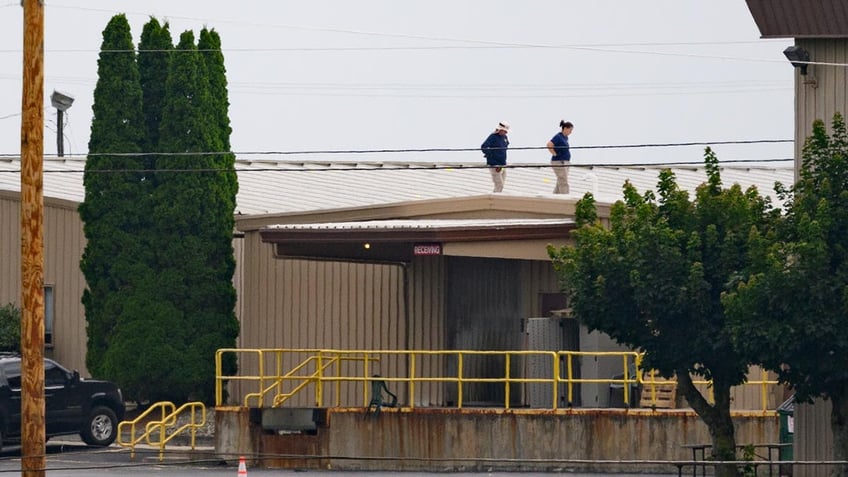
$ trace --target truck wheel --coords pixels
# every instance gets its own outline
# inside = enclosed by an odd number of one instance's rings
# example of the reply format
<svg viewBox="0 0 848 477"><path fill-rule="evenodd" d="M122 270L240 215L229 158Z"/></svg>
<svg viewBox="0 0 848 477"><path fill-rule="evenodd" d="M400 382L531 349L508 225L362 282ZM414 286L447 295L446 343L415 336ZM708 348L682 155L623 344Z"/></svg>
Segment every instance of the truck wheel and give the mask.
<svg viewBox="0 0 848 477"><path fill-rule="evenodd" d="M93 408L83 423L80 435L82 439L87 445L103 447L110 445L115 441L118 423L117 417L114 411L108 407L104 406L98 406Z"/></svg>

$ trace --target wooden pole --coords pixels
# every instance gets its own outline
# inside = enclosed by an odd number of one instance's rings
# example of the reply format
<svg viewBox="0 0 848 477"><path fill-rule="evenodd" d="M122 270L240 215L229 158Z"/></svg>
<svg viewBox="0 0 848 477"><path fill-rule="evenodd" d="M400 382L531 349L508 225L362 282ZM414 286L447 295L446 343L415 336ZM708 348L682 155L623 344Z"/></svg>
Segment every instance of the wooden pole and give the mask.
<svg viewBox="0 0 848 477"><path fill-rule="evenodd" d="M23 82L21 136L21 206L22 310L21 337L22 361L22 419L21 428L22 450L21 470L23 477L44 477L46 472L44 373L44 305L43 282L44 258L43 247L43 162L44 96L43 92L44 54L43 50L44 16L42 0L22 0L24 17L23 40Z"/></svg>

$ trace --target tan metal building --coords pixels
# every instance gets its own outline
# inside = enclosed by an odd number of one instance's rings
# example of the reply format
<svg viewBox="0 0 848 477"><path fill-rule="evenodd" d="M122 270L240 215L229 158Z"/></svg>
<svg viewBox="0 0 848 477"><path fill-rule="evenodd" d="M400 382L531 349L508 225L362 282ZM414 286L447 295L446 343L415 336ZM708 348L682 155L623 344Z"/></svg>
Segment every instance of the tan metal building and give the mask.
<svg viewBox="0 0 848 477"><path fill-rule="evenodd" d="M794 39L795 51L803 61L795 61L795 152L796 174L800 168L804 141L812 134L812 125L815 120L823 120L828 127L835 113L841 113L844 118L848 110L848 52L848 2L841 0L747 0L747 4L763 38L781 38ZM831 407L829 402L820 400L812 405L796 405L794 411L794 459L801 461L831 460L833 456L833 437L830 426ZM797 466L794 470L796 476L829 475L829 469L822 466Z"/></svg>
<svg viewBox="0 0 848 477"><path fill-rule="evenodd" d="M76 202L63 199L44 198L44 263L45 315L45 355L85 374L85 351L86 347L84 309L80 299L86 284L79 266L85 241ZM11 303L19 304L21 299L21 282L20 197L18 192L0 190L0 305Z"/></svg>
<svg viewBox="0 0 848 477"><path fill-rule="evenodd" d="M628 179L641 191L655 188L660 167L574 166L571 175L572 196L552 195L554 177L548 165L519 165L512 170L504 194L492 194L488 171L477 164L308 162L238 160L239 188L234 245L237 257L236 283L241 348L445 349L521 349L529 345L528 319L551 318L551 311L565 307L544 248L547 243L563 244L570 228L575 199L591 191L600 203L611 203L620 197L622 184ZM85 159L69 157L45 159L46 235L46 280L55 287L53 353L61 362L84 371L85 321L80 299L84 285L78 264L85 243L75 205L83 198L82 175ZM0 248L5 252L0 279L0 300L19 303L19 221L17 197L20 161L15 158L0 160L0 190L10 191L2 195ZM762 193L769 193L775 181L791 183L793 171L788 167L741 166L722 167L725 184L756 185ZM565 349L590 344L593 350L618 348L608 339L572 326L556 345ZM707 178L702 166L674 167L680 186L692 191ZM450 389L432 388L410 398L423 405L451 401ZM583 405L605 405L608 394L588 386L579 397ZM415 245L439 245L438 253L414 254ZM472 400L495 400L500 396L481 390ZM599 366L584 370L608 378L612 372ZM385 363L385 372L399 372L404 363ZM446 364L436 360L421 365L437 369ZM241 365L248 370L253 363L246 359ZM365 256L364 241L373 246ZM735 402L757 401L740 396Z"/></svg>

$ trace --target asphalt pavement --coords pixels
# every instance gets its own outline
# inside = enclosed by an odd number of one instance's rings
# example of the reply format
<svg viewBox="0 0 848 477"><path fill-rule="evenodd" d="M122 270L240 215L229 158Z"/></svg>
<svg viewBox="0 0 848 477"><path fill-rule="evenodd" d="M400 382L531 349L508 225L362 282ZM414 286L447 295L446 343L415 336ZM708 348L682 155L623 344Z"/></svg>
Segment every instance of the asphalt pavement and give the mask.
<svg viewBox="0 0 848 477"><path fill-rule="evenodd" d="M239 477L237 462L221 460L214 455L214 449L208 446L198 447L194 450L186 446L168 446L160 462L158 449L145 446L137 447L134 458L129 449L114 445L106 448L89 447L72 438L68 440L52 440L47 443L46 466L45 476L54 477L104 477L145 476L149 475L177 477ZM388 476L401 474L405 477L432 476L446 472L366 472L319 470L290 470L247 468L248 476L288 476L343 477ZM5 447L0 454L0 477L7 475L21 475L21 456L20 447ZM548 476L554 473L486 472L488 471L449 473L453 477L473 476L520 477ZM617 477L669 477L669 474L613 474ZM570 477L596 477L609 474L566 472Z"/></svg>

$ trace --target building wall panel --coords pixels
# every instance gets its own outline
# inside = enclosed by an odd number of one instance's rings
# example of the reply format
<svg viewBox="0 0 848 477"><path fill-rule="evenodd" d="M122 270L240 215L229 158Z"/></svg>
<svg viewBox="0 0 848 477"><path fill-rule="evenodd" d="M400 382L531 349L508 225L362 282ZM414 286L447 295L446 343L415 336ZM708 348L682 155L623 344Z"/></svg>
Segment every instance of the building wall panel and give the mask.
<svg viewBox="0 0 848 477"><path fill-rule="evenodd" d="M245 252L242 267L245 299L242 324L242 347L254 349L261 348L365 350L376 349L404 349L406 344L406 323L403 287L403 267L396 264L376 264L286 259L272 259L272 246L261 243L258 233L248 232L244 239ZM361 405L363 382L355 382L324 390L325 404ZM378 372L385 376L403 377L406 369L405 363L397 357L381 357L380 362L369 362L370 374ZM315 405L314 386L308 392L299 394L290 405ZM257 371L258 362L252 356L241 359L242 373L250 374ZM283 368L289 370L308 356L304 355L285 362ZM356 375L364 371L360 362L343 364L349 372L357 366Z"/></svg>
<svg viewBox="0 0 848 477"><path fill-rule="evenodd" d="M85 365L86 335L85 312L80 300L85 286L85 281L79 266L85 243L81 222L74 203L67 201L45 198L43 230L44 250L44 284L54 287L54 345L46 348L45 355L58 361L67 367L79 370L83 376L89 375ZM21 258L20 203L17 194L4 193L0 197L0 273L0 305L8 303L21 304Z"/></svg>
<svg viewBox="0 0 848 477"><path fill-rule="evenodd" d="M808 65L807 75L800 75L800 68L795 68L795 109L796 113L795 136L795 148L796 170L800 168L802 151L805 140L812 134L812 124L817 119L823 120L829 131L834 113L838 112L845 116L848 111L848 73L845 68L826 65ZM797 39L796 44L809 52L811 61L817 62L845 64L848 60L848 39L841 38L831 39Z"/></svg>
<svg viewBox="0 0 848 477"><path fill-rule="evenodd" d="M831 401L818 398L813 405L796 403L794 408L795 432L793 437L794 449L794 461L826 461L833 460L833 436L830 425ZM794 466L793 475L797 477L824 477L830 475L830 468L825 466Z"/></svg>

